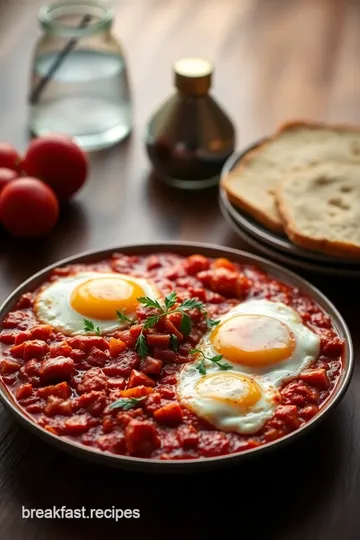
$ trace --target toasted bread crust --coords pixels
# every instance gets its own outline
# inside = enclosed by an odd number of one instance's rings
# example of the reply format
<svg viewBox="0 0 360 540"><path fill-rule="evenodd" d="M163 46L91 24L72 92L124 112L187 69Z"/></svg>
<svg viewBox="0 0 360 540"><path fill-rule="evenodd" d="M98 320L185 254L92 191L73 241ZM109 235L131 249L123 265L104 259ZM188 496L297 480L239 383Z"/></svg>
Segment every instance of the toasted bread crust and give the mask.
<svg viewBox="0 0 360 540"><path fill-rule="evenodd" d="M240 162L229 174L222 178L221 185L225 190L230 201L249 214L257 221L269 229L282 234L284 232L283 225L280 219L276 220L272 219L267 212L262 212L261 209L248 204L247 200L241 197L237 192L233 190L231 183L232 177L241 174L242 170L246 168L247 164L271 142L275 136L268 138L261 143L244 154Z"/></svg>

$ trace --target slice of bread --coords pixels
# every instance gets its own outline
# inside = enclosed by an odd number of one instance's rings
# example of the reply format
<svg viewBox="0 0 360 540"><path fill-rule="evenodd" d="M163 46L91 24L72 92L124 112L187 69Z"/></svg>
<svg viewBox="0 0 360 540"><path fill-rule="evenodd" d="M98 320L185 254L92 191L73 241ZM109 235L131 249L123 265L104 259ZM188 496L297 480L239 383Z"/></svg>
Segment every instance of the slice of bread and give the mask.
<svg viewBox="0 0 360 540"><path fill-rule="evenodd" d="M343 258L360 258L360 165L331 162L327 162L287 176L279 184L276 190L276 198L279 211L283 220L286 232L293 243L307 249Z"/></svg>
<svg viewBox="0 0 360 540"><path fill-rule="evenodd" d="M283 232L283 223L276 204L275 197L276 186L283 177L311 166L329 161L348 162L360 163L360 129L349 126L329 126L321 124L302 122L293 122L284 125L271 137L254 149L245 154L238 166L228 175L223 178L221 184L232 202L248 213L265 226L277 232Z"/></svg>

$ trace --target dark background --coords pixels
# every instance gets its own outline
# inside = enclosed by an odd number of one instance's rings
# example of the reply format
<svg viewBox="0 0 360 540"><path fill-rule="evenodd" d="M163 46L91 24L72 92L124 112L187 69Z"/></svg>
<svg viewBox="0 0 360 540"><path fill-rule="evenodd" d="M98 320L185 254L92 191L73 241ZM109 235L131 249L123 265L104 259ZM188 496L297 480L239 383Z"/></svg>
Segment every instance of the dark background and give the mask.
<svg viewBox="0 0 360 540"><path fill-rule="evenodd" d="M19 241L0 233L0 302L23 280L46 265L85 249L110 247L122 243L177 239L212 242L250 250L230 230L218 210L216 189L189 195L161 186L150 176L143 141L146 120L172 90L171 65L179 56L203 55L215 61L214 94L232 117L238 130L238 149L270 132L287 119L298 118L360 124L360 3L355 0L130 0L113 2L118 11L113 29L127 50L135 108L135 126L131 138L122 145L91 155L91 173L88 183L62 215L60 223L47 239L35 242ZM242 537L299 540L359 540L360 534L360 375L356 365L353 381L343 401L319 428L300 441L274 454L230 470L193 476L161 477L124 473L89 464L59 452L23 431L1 406L0 413L0 539L5 540L31 540L75 538L170 538ZM38 34L37 20L38 0L0 0L0 139L7 140L24 150L28 139L26 131L26 93L31 54ZM53 505L77 508L140 508L140 520L107 521L21 520L21 507L46 508ZM307 275L336 305L348 323L356 345L360 344L358 307L360 287L356 281Z"/></svg>

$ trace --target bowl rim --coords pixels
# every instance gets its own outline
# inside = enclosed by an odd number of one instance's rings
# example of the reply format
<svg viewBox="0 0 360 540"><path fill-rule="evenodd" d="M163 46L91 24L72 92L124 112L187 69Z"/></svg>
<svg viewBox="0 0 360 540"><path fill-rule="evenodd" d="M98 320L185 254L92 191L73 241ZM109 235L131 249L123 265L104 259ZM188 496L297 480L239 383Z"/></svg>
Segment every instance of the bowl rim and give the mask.
<svg viewBox="0 0 360 540"><path fill-rule="evenodd" d="M34 422L30 416L17 404L4 383L0 379L0 401L13 414L22 425L47 442L66 452L91 461L125 469L146 472L194 472L236 464L249 458L265 454L297 438L319 423L341 400L347 391L354 370L354 351L352 339L348 327L339 311L325 295L308 281L295 273L269 260L245 251L210 243L183 241L161 241L163 242L131 243L100 249L87 250L54 262L31 276L20 284L5 300L0 307L0 323L15 304L21 295L34 289L47 279L50 273L56 268L72 264L101 261L116 253L122 253L132 255L170 252L185 255L199 253L211 257L226 257L240 263L258 266L275 278L301 290L303 294L309 296L329 315L338 334L345 339L345 350L342 373L335 389L316 415L297 430L278 439L255 448L231 454L207 458L172 460L153 459L119 455L97 450L58 436L49 432Z"/></svg>

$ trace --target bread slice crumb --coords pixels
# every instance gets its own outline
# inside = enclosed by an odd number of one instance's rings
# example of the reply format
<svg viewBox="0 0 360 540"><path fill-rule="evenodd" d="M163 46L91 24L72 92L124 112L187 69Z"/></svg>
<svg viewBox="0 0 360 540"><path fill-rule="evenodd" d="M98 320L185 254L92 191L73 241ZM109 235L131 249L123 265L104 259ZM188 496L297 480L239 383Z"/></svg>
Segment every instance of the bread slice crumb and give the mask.
<svg viewBox="0 0 360 540"><path fill-rule="evenodd" d="M360 258L360 165L345 163L327 162L286 176L278 185L275 194L277 205L287 234L294 244L306 249L346 259Z"/></svg>
<svg viewBox="0 0 360 540"><path fill-rule="evenodd" d="M322 124L303 121L286 123L271 137L254 149L245 154L238 166L226 176L222 178L221 185L225 190L230 201L246 212L266 227L276 232L283 232L284 228L275 197L276 186L284 177L290 174L328 161L360 164L360 129L350 126L329 126Z"/></svg>

